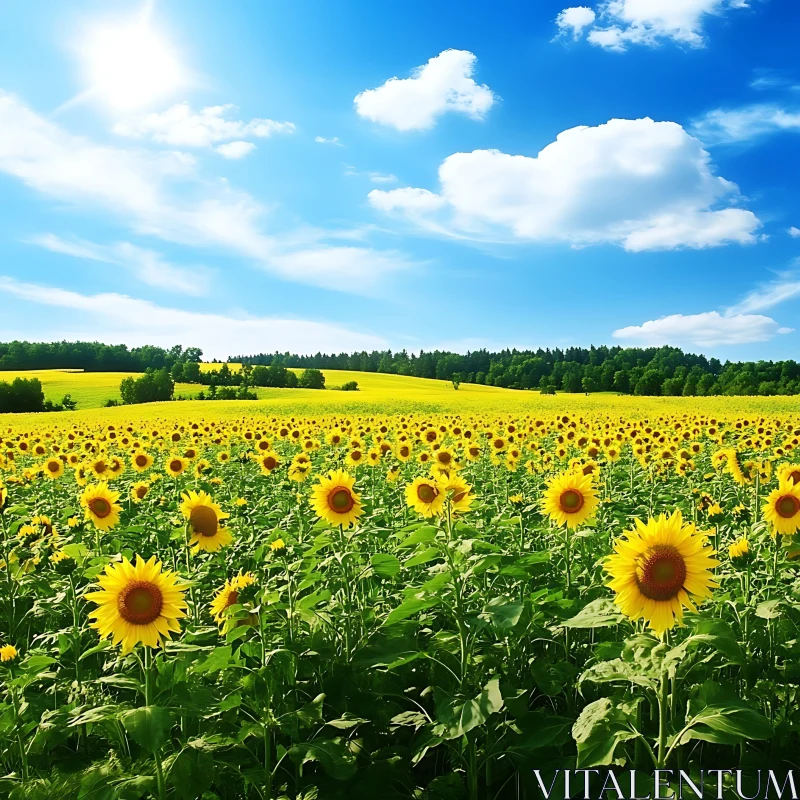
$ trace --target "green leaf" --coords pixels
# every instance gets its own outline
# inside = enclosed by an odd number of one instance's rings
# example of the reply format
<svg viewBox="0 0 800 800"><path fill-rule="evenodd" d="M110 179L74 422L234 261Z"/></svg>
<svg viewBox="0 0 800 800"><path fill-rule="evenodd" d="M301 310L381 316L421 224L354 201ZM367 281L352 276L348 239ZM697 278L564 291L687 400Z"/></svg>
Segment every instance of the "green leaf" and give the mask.
<svg viewBox="0 0 800 800"><path fill-rule="evenodd" d="M169 738L172 725L171 715L168 709L160 707L150 706L122 712L119 717L125 729L134 741L144 749L154 753L158 751Z"/></svg>
<svg viewBox="0 0 800 800"><path fill-rule="evenodd" d="M234 692L221 701L219 707L222 712L227 711L240 706L242 701L242 697L240 693Z"/></svg>
<svg viewBox="0 0 800 800"><path fill-rule="evenodd" d="M631 713L624 704L614 702L609 698L602 698L586 706L573 726L572 733L578 749L577 765L579 769L625 763L625 757L615 757L618 744L636 736L626 727Z"/></svg>
<svg viewBox="0 0 800 800"><path fill-rule="evenodd" d="M370 565L377 576L384 578L390 578L394 577L400 572L401 566L399 559L394 554L380 553L375 553L370 559Z"/></svg>
<svg viewBox="0 0 800 800"><path fill-rule="evenodd" d="M758 617L768 620L780 617L782 613L779 609L779 605L783 602L779 599L774 599L761 602L758 605L755 612Z"/></svg>
<svg viewBox="0 0 800 800"><path fill-rule="evenodd" d="M226 668L231 661L232 648L229 644L224 646L216 647L202 663L194 668L196 672L203 673L211 673L220 671Z"/></svg>
<svg viewBox="0 0 800 800"><path fill-rule="evenodd" d="M765 740L770 738L773 734L773 729L768 719L758 712L743 704L728 703L720 705L708 706L693 718L693 723L703 725L713 730L745 739Z"/></svg>
<svg viewBox="0 0 800 800"><path fill-rule="evenodd" d="M427 563L442 557L440 550L436 547L431 547L425 549L421 552L407 560L403 565L408 568Z"/></svg>
<svg viewBox="0 0 800 800"><path fill-rule="evenodd" d="M419 528L403 540L399 545L400 548L405 548L414 546L421 543L428 543L434 540L437 534L437 528L430 526L424 526Z"/></svg>
<svg viewBox="0 0 800 800"><path fill-rule="evenodd" d="M89 551L85 545L81 543L76 542L67 544L60 548L60 550L76 562L80 561L88 555Z"/></svg>
<svg viewBox="0 0 800 800"><path fill-rule="evenodd" d="M368 723L370 720L345 712L341 718L325 722L325 724L341 730L345 730L356 727L361 724Z"/></svg>
<svg viewBox="0 0 800 800"><path fill-rule="evenodd" d="M463 703L455 703L438 715L439 724L434 727L434 734L446 740L460 737L477 727L485 723L489 716L501 710L503 706L503 701L499 688L499 678L494 678L486 684L478 697L468 700Z"/></svg>
<svg viewBox="0 0 800 800"><path fill-rule="evenodd" d="M610 598L598 598L587 605L575 616L560 623L561 627L576 629L593 629L620 624L624 619L618 608Z"/></svg>
<svg viewBox="0 0 800 800"><path fill-rule="evenodd" d="M210 789L213 782L214 772L214 760L209 752L189 746L184 748L171 762L167 776L168 781L172 784L176 795L183 800L194 800Z"/></svg>
<svg viewBox="0 0 800 800"><path fill-rule="evenodd" d="M288 752L291 759L301 765L314 761L321 764L326 773L338 780L346 780L352 777L356 772L356 759L347 747L344 740L338 739L317 739L312 742L300 743L291 747Z"/></svg>
<svg viewBox="0 0 800 800"><path fill-rule="evenodd" d="M560 747L569 739L570 731L573 724L573 720L539 711L527 713L517 724L520 730L520 734L512 738L509 746L511 751L518 753L525 753L531 750L550 747Z"/></svg>
<svg viewBox="0 0 800 800"><path fill-rule="evenodd" d="M505 633L510 631L516 626L520 619L524 608L524 604L520 602L512 600L507 597L499 596L491 599L481 616L489 620L494 627L500 632Z"/></svg>
<svg viewBox="0 0 800 800"><path fill-rule="evenodd" d="M384 627L396 624L408 618L416 615L438 604L438 599L430 598L421 598L413 597L406 600L399 606L391 611L384 623Z"/></svg>

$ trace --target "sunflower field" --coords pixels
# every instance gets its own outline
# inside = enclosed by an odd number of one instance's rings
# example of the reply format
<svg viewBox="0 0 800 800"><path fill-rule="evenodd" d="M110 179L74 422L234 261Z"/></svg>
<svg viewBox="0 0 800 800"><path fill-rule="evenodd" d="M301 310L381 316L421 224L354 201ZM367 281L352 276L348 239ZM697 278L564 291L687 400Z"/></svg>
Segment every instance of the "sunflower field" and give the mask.
<svg viewBox="0 0 800 800"><path fill-rule="evenodd" d="M4 424L0 446L0 763L0 798L210 798L417 798L421 800L540 797L533 770L609 767L646 770L792 766L800 749L800 466L800 423L793 415L666 412L643 416L592 408L568 413L428 413L294 416L253 413L211 419L200 412L167 418L38 416Z"/></svg>

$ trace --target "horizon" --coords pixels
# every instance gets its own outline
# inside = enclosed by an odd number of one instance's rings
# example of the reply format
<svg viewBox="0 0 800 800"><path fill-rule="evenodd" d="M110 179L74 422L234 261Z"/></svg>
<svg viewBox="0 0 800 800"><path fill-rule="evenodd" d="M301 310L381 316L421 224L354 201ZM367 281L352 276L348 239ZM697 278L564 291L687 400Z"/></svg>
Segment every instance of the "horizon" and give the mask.
<svg viewBox="0 0 800 800"><path fill-rule="evenodd" d="M630 9L623 3L505 2L494 6L408 3L402 12L358 2L319 9L307 2L272 9L250 0L234 6L123 0L111 8L96 0L47 6L20 5L8 26L0 55L0 200L7 212L0 224L0 293L5 301L0 340L94 340L135 346L190 341L220 361L235 353L474 350L671 345L723 361L789 360L797 353L800 276L796 137L800 134L800 86L794 38L800 8L783 0L688 2L682 11Z"/></svg>

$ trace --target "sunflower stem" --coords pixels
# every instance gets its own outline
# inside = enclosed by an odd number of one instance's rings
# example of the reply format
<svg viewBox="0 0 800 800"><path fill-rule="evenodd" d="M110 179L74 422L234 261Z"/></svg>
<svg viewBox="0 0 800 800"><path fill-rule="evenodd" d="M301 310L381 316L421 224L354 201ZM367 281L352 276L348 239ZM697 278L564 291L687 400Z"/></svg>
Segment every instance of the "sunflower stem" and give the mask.
<svg viewBox="0 0 800 800"><path fill-rule="evenodd" d="M669 687L667 671L662 671L660 689L658 698L659 718L659 732L657 756L657 769L661 769L665 766L667 754L666 750L667 730L667 719Z"/></svg>

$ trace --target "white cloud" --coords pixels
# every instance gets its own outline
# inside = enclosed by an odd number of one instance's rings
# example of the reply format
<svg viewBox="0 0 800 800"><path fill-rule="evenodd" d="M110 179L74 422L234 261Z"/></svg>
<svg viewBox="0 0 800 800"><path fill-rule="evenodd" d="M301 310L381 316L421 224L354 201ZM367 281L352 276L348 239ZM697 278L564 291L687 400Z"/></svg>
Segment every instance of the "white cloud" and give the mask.
<svg viewBox="0 0 800 800"><path fill-rule="evenodd" d="M328 144L340 146L343 146L338 137L336 136L328 138L321 136L315 136L315 142L321 144Z"/></svg>
<svg viewBox="0 0 800 800"><path fill-rule="evenodd" d="M321 262L313 272L292 271L289 251L305 251L310 244L296 241L286 245L277 237L265 234L261 225L265 210L250 194L231 188L226 181L203 182L197 176L193 157L170 151L157 152L100 145L84 137L75 136L31 110L17 98L0 90L0 171L12 175L33 190L59 201L118 216L137 233L196 247L210 248L249 260L283 278L345 291L364 292L375 286L380 277L377 266L401 268L409 264L401 255L364 248L348 248L346 252L361 269L361 280L342 285L338 271L342 258L332 260L328 271Z"/></svg>
<svg viewBox="0 0 800 800"><path fill-rule="evenodd" d="M267 138L276 133L294 133L295 127L294 123L255 118L248 122L227 119L226 115L237 108L230 104L203 108L198 112L193 112L187 101L175 105L165 111L132 118L116 123L112 131L122 136L141 139L148 138L154 141L179 147L210 147L218 142L251 138Z"/></svg>
<svg viewBox="0 0 800 800"><path fill-rule="evenodd" d="M209 275L207 270L201 267L189 269L176 266L165 261L159 253L125 242L119 242L112 245L100 245L81 239L66 240L53 234L46 234L31 238L32 243L54 252L85 260L95 261L122 267L128 270L138 279L148 285L195 296L207 295L209 288Z"/></svg>
<svg viewBox="0 0 800 800"><path fill-rule="evenodd" d="M580 6L564 9L558 14L556 21L560 34L570 35L574 39L578 39L581 35L584 29L593 24L596 18L596 14L591 8Z"/></svg>
<svg viewBox="0 0 800 800"><path fill-rule="evenodd" d="M160 306L150 302L115 293L85 295L57 288L24 283L8 277L0 277L0 290L20 301L75 311L76 324L85 326L88 318L95 318L102 327L102 340L124 342L132 346L150 344L170 347L177 342L202 348L206 358L223 358L245 352L291 351L301 353L313 353L319 351L321 342L333 351L352 351L382 349L388 345L382 338L323 322L288 318L229 316L216 313L201 313ZM92 338L97 336L97 328L65 333L62 327L54 338ZM41 337L43 322L41 315L32 315L31 331L19 331L21 337Z"/></svg>
<svg viewBox="0 0 800 800"><path fill-rule="evenodd" d="M360 171L351 165L347 165L344 174L347 176L362 176L366 177L372 182L378 184L389 184L397 182L397 178L394 174L377 172L378 171Z"/></svg>
<svg viewBox="0 0 800 800"><path fill-rule="evenodd" d="M449 49L432 58L424 65L413 70L411 78L401 79L393 77L378 88L364 91L357 95L354 101L357 113L366 119L404 131L429 129L434 125L438 117L449 111L463 113L475 119L481 119L493 105L496 98L488 86L477 84L472 77L477 57L469 51Z"/></svg>
<svg viewBox="0 0 800 800"><path fill-rule="evenodd" d="M735 345L766 341L778 334L790 333L791 329L780 327L776 321L767 316L748 314L722 315L715 311L691 315L676 314L645 322L641 325L622 328L613 332L613 337L628 342L654 346L666 344L688 344L702 346Z"/></svg>
<svg viewBox="0 0 800 800"><path fill-rule="evenodd" d="M760 223L752 212L739 208L715 208L736 199L736 185L715 175L708 152L676 122L655 122L648 118L636 120L615 119L596 127L580 126L563 132L535 157L505 154L495 149L451 154L439 167L440 193L417 188L370 191L369 202L381 211L401 213L425 228L483 239L527 241L562 241L578 246L611 242L632 250L711 247L729 242L752 243Z"/></svg>
<svg viewBox="0 0 800 800"><path fill-rule="evenodd" d="M800 237L800 228L794 227L796 226L791 226L787 231L789 235L793 238L797 238Z"/></svg>
<svg viewBox="0 0 800 800"><path fill-rule="evenodd" d="M591 9L581 7L564 9L555 21L562 33L571 29L574 38L578 38L584 31L588 31L587 39L591 44L622 53L631 45L657 46L667 39L693 47L701 47L705 44L703 26L708 17L721 15L731 10L749 8L747 0L607 0L597 5L596 19L588 17Z"/></svg>
<svg viewBox="0 0 800 800"><path fill-rule="evenodd" d="M217 146L215 150L224 157L228 159L241 159L257 148L253 143L242 141L235 141Z"/></svg>
<svg viewBox="0 0 800 800"><path fill-rule="evenodd" d="M692 123L692 130L703 142L709 145L742 142L773 133L783 131L800 132L800 112L788 110L769 104L756 104L736 109L714 109Z"/></svg>

